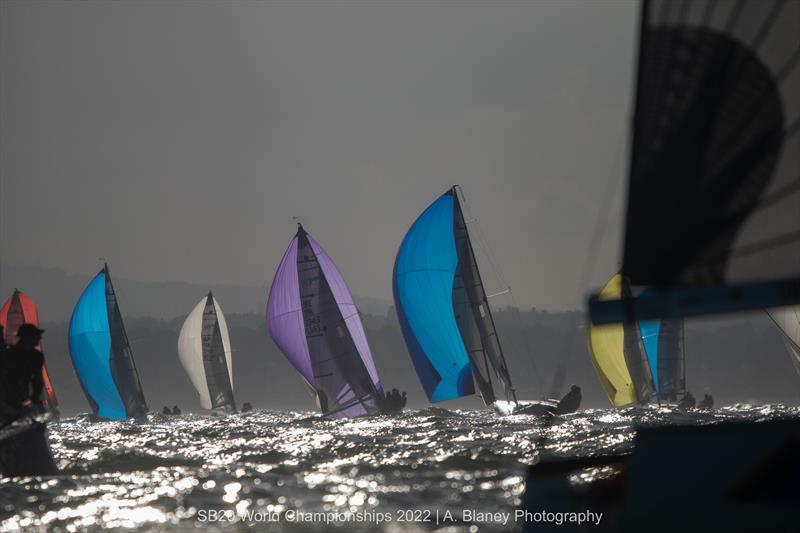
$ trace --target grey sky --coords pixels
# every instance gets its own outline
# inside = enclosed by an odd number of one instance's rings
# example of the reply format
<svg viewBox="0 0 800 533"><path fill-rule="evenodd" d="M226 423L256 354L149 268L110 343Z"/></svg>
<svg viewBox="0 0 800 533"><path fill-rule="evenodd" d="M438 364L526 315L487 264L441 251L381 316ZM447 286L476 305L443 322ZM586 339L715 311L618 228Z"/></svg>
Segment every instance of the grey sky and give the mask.
<svg viewBox="0 0 800 533"><path fill-rule="evenodd" d="M586 288L578 281L607 182L614 171L616 192L600 256L592 260L595 287L611 274L617 261L624 162L613 165L616 152L625 152L635 37L635 2L352 2L243 3L183 2L141 3L9 2L0 3L0 168L2 179L0 244L3 262L51 266L90 276L99 268L98 257L107 258L117 276L144 281L169 280L267 286L295 228L291 216L300 215L307 230L327 248L357 295L391 300L391 273L396 249L412 220L452 183L462 183L471 209L520 305L559 309L581 306ZM483 272L490 290L501 288L487 263Z"/></svg>

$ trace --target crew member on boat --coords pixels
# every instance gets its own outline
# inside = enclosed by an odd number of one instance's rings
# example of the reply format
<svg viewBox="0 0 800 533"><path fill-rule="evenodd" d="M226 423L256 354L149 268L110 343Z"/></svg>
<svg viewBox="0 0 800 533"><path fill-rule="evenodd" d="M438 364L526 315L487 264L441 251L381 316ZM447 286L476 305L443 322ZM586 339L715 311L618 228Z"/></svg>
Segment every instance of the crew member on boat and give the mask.
<svg viewBox="0 0 800 533"><path fill-rule="evenodd" d="M0 353L0 401L4 414L15 414L19 412L24 404L28 402L39 408L42 404L42 393L44 386L42 371L44 356L36 347L40 342L44 331L33 324L25 323L20 326L17 331L18 342L12 347Z"/></svg>
<svg viewBox="0 0 800 533"><path fill-rule="evenodd" d="M569 392L558 402L555 413L558 414L567 414L572 413L578 410L582 399L581 388L576 385L572 385Z"/></svg>

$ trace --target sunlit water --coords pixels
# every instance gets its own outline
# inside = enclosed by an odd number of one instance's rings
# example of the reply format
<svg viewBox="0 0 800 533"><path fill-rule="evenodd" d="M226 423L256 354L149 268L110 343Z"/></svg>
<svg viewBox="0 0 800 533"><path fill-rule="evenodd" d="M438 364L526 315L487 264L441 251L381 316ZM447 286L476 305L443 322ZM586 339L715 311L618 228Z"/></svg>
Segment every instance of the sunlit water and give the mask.
<svg viewBox="0 0 800 533"><path fill-rule="evenodd" d="M50 425L51 445L63 475L57 477L4 479L0 483L0 531L40 529L74 531L103 527L187 531L202 527L225 531L259 530L276 531L507 531L510 527L487 521L435 523L449 509L457 519L464 510L514 512L523 496L526 467L544 456L582 456L629 450L637 424L702 424L725 420L762 420L800 416L795 407L742 405L705 412L680 413L666 408L584 411L549 423L540 418L522 415L499 417L488 411L425 409L391 417L374 417L345 421L308 420L309 413L254 412L230 416L190 415L176 416L150 415L147 422L91 422L85 417L68 418ZM339 522L301 522L306 513L339 513Z"/></svg>

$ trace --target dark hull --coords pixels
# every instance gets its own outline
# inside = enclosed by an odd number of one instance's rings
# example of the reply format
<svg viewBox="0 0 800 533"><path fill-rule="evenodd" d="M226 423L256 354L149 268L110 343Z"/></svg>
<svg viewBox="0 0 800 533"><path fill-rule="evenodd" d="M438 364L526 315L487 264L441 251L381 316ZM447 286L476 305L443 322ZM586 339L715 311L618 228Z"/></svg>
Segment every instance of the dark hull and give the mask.
<svg viewBox="0 0 800 533"><path fill-rule="evenodd" d="M46 424L39 422L32 421L23 425L9 426L0 432L0 474L8 477L42 475L58 475L58 469L53 458L48 439Z"/></svg>

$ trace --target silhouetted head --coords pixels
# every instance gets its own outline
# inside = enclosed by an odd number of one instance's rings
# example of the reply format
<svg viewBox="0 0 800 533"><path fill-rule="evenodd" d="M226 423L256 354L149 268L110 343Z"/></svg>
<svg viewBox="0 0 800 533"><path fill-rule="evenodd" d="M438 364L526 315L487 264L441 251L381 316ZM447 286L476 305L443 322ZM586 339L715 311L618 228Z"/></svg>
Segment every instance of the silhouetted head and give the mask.
<svg viewBox="0 0 800 533"><path fill-rule="evenodd" d="M570 389L572 393L573 392L581 392L581 388L578 386L573 384Z"/></svg>
<svg viewBox="0 0 800 533"><path fill-rule="evenodd" d="M33 324L25 323L18 328L17 333L18 342L28 346L36 346L40 341L44 330L39 328Z"/></svg>
<svg viewBox="0 0 800 533"><path fill-rule="evenodd" d="M407 394L404 390L402 393L402 397L405 398Z"/></svg>

